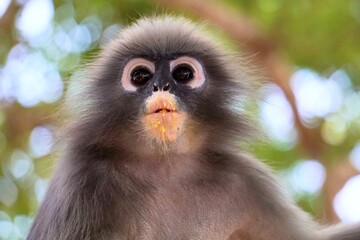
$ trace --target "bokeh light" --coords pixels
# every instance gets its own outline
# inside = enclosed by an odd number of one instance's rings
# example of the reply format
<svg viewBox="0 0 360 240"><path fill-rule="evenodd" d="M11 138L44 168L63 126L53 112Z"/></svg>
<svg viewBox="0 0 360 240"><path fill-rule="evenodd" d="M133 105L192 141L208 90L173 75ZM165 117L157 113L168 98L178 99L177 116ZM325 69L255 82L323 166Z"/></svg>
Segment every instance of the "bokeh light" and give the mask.
<svg viewBox="0 0 360 240"><path fill-rule="evenodd" d="M50 103L54 103L61 98L63 90L63 83L59 71L55 65L46 60L46 58L38 51L32 50L25 45L20 43L14 47L10 52L2 74L2 80L0 83L4 89L3 94L0 98L4 98L8 101L16 100L25 107L31 107L35 106L41 102Z"/></svg>
<svg viewBox="0 0 360 240"><path fill-rule="evenodd" d="M269 84L264 86L265 95L265 99L260 104L260 119L265 129L271 137L275 140L276 146L282 149L288 149L294 145L297 139L297 135L294 126L294 116L291 108L284 94L279 87L273 84Z"/></svg>
<svg viewBox="0 0 360 240"><path fill-rule="evenodd" d="M103 45L103 46L107 44L120 32L121 28L122 27L118 24L113 24L105 29L102 35L101 41L101 45Z"/></svg>
<svg viewBox="0 0 360 240"><path fill-rule="evenodd" d="M296 197L300 197L306 195L313 195L319 193L324 183L326 176L326 170L322 164L315 160L303 160L298 162L287 171L285 175L285 180L289 185L289 189Z"/></svg>
<svg viewBox="0 0 360 240"><path fill-rule="evenodd" d="M31 0L26 3L21 11L17 20L16 25L21 34L26 40L30 40L38 36L44 32L47 28L51 27L51 22L53 18L54 12L54 8L52 0Z"/></svg>
<svg viewBox="0 0 360 240"><path fill-rule="evenodd" d="M14 226L16 230L16 236L22 239L24 239L26 235L27 234L31 224L32 220L28 216L22 215L17 215L14 219Z"/></svg>
<svg viewBox="0 0 360 240"><path fill-rule="evenodd" d="M13 230L13 225L10 218L5 212L1 211L0 212L0 237L3 239L8 239L10 237ZM0 180L1 182L1 178Z"/></svg>
<svg viewBox="0 0 360 240"><path fill-rule="evenodd" d="M16 202L18 195L18 189L14 182L9 178L7 177L1 177L0 175L0 187L1 191L0 198L0 202L4 205L8 207L10 207Z"/></svg>
<svg viewBox="0 0 360 240"><path fill-rule="evenodd" d="M329 144L334 146L342 144L345 140L347 135L347 124L339 115L335 114L327 117L321 127L321 135L324 141Z"/></svg>
<svg viewBox="0 0 360 240"><path fill-rule="evenodd" d="M360 222L360 190L359 192L360 186L360 174L349 179L342 189L336 194L334 201L334 208L337 214L343 222L349 223Z"/></svg>
<svg viewBox="0 0 360 240"><path fill-rule="evenodd" d="M315 72L311 70L307 69L300 69L294 73L291 79L291 85L294 92L297 103L298 108L300 115L305 122L310 122L315 118L322 118L326 116L331 113L338 111L342 104L343 100L343 94L340 87L338 83L332 79L326 79L320 76Z"/></svg>
<svg viewBox="0 0 360 240"><path fill-rule="evenodd" d="M352 165L359 171L360 171L360 140L354 147L350 153L350 154L349 158Z"/></svg>
<svg viewBox="0 0 360 240"><path fill-rule="evenodd" d="M35 189L36 201L37 199L38 203L41 203L43 199L45 196L48 184L48 180L44 179L37 179L35 185Z"/></svg>
<svg viewBox="0 0 360 240"><path fill-rule="evenodd" d="M0 239L5 240L12 240L25 239L26 233L27 233L30 226L32 220L28 217L24 215L16 215L13 222L9 215L2 211L0 211Z"/></svg>
<svg viewBox="0 0 360 240"><path fill-rule="evenodd" d="M0 18L3 16L7 9L11 1L12 0L3 0L1 1L0 2Z"/></svg>
<svg viewBox="0 0 360 240"><path fill-rule="evenodd" d="M34 168L32 160L27 154L19 150L15 150L12 155L11 158L10 168L12 175L17 179L23 178L32 173L32 172Z"/></svg>
<svg viewBox="0 0 360 240"><path fill-rule="evenodd" d="M29 146L31 154L35 157L41 157L46 155L50 153L52 150L54 142L54 137L52 131L48 128L44 126L37 126L32 130L29 141Z"/></svg>

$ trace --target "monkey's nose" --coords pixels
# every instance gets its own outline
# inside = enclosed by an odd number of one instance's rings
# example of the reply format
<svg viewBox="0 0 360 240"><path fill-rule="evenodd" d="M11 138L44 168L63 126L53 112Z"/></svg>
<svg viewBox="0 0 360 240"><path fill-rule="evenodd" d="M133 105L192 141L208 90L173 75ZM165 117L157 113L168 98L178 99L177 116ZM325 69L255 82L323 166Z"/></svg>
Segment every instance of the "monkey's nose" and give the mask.
<svg viewBox="0 0 360 240"><path fill-rule="evenodd" d="M158 88L160 87L155 84L153 86L153 92L155 92L159 91L159 89L163 91L169 91L170 89L170 85L171 84L167 83L161 88L163 89Z"/></svg>
<svg viewBox="0 0 360 240"><path fill-rule="evenodd" d="M170 84L168 83L166 83L163 88L162 90L165 91L169 91L170 89Z"/></svg>

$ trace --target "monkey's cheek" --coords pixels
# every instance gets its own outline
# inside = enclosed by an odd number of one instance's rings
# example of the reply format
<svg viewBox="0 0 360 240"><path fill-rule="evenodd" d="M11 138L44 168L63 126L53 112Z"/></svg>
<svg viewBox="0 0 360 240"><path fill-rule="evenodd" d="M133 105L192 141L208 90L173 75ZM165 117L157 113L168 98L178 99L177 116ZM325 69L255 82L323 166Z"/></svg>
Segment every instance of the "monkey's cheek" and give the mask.
<svg viewBox="0 0 360 240"><path fill-rule="evenodd" d="M166 113L157 113L146 115L143 120L146 131L150 136L150 137L155 139L161 142L165 142L170 143L174 142L178 139L181 134L183 130L184 121L186 117L184 113L174 112L168 112Z"/></svg>

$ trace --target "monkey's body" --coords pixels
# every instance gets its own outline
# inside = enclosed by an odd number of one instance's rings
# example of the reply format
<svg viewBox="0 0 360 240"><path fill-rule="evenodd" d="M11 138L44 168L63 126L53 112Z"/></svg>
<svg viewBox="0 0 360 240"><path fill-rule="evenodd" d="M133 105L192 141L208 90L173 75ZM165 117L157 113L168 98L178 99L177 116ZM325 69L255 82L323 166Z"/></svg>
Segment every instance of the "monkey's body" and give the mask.
<svg viewBox="0 0 360 240"><path fill-rule="evenodd" d="M237 156L209 151L195 159L189 158L189 163L181 166L161 167L152 161L162 161L166 159L147 159L146 163L125 158L119 159L104 159L100 169L97 162L94 167L89 158L86 164L70 166L71 172L66 175L57 172L54 179L29 239L100 239L147 239L227 240L237 230L236 236L242 236L234 239L259 240L266 239L288 240L321 239L316 237L314 232L305 238L312 226L304 226L306 221L296 208L274 198L282 197L273 193L282 194L277 188L270 173L260 166L244 156ZM202 162L198 166L194 166L191 172L187 169L192 162ZM303 221L301 227L296 225L299 220ZM77 184L68 187L66 183Z"/></svg>
<svg viewBox="0 0 360 240"><path fill-rule="evenodd" d="M233 144L237 136L247 136L249 127L243 115L236 112L232 102L236 96L246 94L246 88L241 83L244 79L229 65L224 56L211 41L196 32L196 27L181 19L171 18L142 20L122 33L119 39L110 44L89 70L89 91L81 96L90 100L85 110L67 126L64 151L46 196L27 239L32 240L181 240L360 240L360 230L353 230L342 235L320 235L316 225L290 201L284 195L275 178L265 166L244 154L240 154Z"/></svg>

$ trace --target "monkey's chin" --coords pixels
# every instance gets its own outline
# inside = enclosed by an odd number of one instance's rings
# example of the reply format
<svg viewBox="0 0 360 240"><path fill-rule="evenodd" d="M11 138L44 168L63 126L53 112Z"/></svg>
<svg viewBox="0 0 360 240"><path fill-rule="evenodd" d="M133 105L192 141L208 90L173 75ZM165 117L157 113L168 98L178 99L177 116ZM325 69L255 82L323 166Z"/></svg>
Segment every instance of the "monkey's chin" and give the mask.
<svg viewBox="0 0 360 240"><path fill-rule="evenodd" d="M171 112L159 112L146 115L143 120L146 132L151 139L155 139L158 143L169 143L167 144L173 143L182 135L184 122L186 117L184 112L169 111Z"/></svg>

